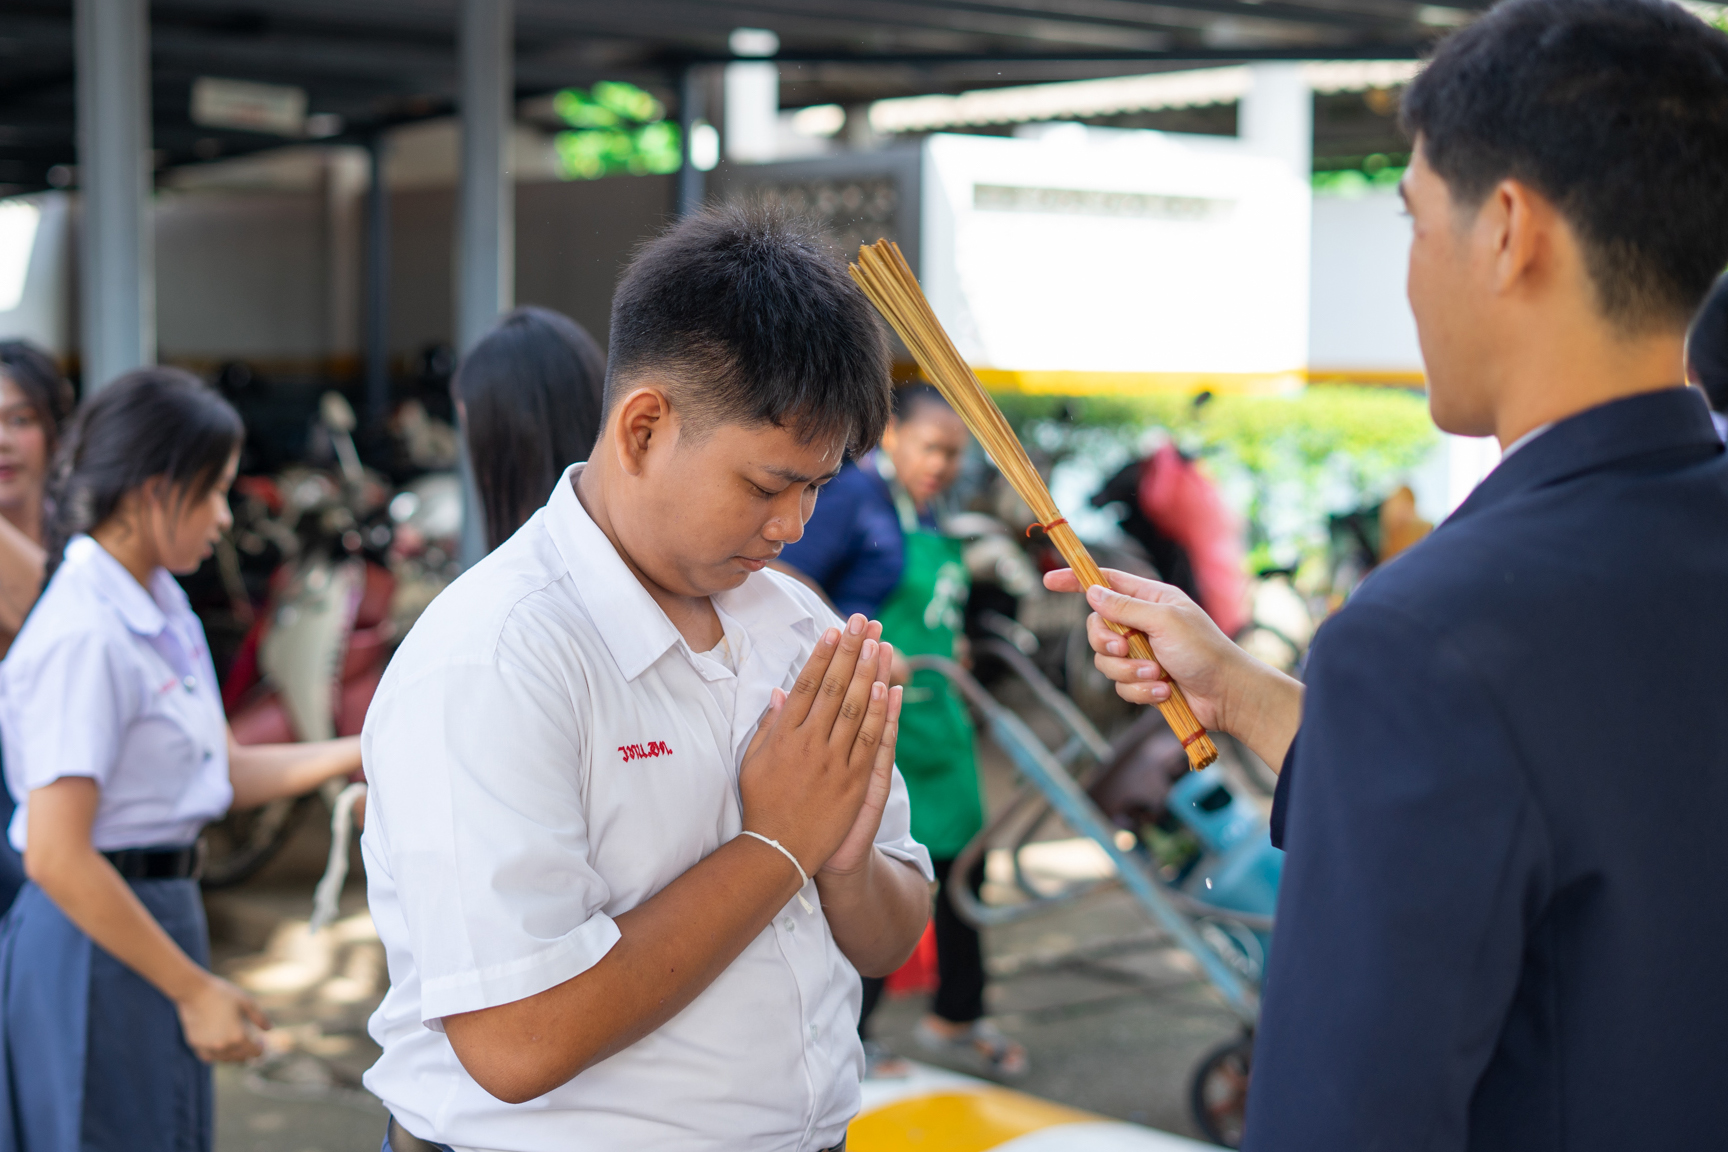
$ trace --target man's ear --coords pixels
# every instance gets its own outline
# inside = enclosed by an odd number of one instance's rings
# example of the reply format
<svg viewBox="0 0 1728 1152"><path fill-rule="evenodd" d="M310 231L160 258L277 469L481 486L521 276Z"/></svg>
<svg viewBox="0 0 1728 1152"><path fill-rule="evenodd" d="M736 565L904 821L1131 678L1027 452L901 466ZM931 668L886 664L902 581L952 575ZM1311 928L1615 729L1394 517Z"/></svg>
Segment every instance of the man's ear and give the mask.
<svg viewBox="0 0 1728 1152"><path fill-rule="evenodd" d="M1522 294L1543 287L1555 271L1554 262L1557 255L1555 229L1564 227L1563 221L1551 202L1529 185L1516 179L1506 179L1496 185L1484 202L1477 228L1486 230L1485 241L1490 245L1494 262L1493 271L1494 290L1499 294Z"/></svg>
<svg viewBox="0 0 1728 1152"><path fill-rule="evenodd" d="M621 468L626 474L637 476L641 474L651 447L661 447L671 438L673 431L670 402L663 388L653 383L645 383L633 389L619 401L609 433Z"/></svg>

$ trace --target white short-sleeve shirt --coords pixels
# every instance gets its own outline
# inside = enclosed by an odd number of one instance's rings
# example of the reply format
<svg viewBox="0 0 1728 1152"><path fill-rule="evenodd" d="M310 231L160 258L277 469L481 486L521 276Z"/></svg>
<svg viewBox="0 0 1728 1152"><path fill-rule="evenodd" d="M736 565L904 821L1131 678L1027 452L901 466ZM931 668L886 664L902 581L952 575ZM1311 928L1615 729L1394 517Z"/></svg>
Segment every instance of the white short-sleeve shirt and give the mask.
<svg viewBox="0 0 1728 1152"><path fill-rule="evenodd" d="M383 1053L364 1081L413 1134L467 1150L542 1152L630 1149L806 1152L838 1143L860 1103L859 977L833 941L813 883L802 894L819 908L809 916L793 901L697 999L654 1033L534 1101L512 1106L490 1096L464 1072L440 1028L441 1017L526 999L594 966L620 937L613 919L652 896L742 830L737 777L742 755L774 687L788 689L834 615L803 585L769 570L714 598L731 662L691 650L574 496L575 467L524 528L435 599L397 652L371 706L361 738L370 793L363 841L371 910L387 954L391 988L369 1026ZM927 852L910 838L908 797L897 771L876 844L931 875Z"/></svg>
<svg viewBox="0 0 1728 1152"><path fill-rule="evenodd" d="M69 541L62 561L0 666L0 727L6 784L18 805L8 833L14 848L25 849L29 792L65 777L90 777L99 784L100 799L91 834L94 847L99 850L191 844L206 823L221 816L231 805L226 720L203 630L178 583L163 569L155 570L148 591L92 537L80 535Z"/></svg>

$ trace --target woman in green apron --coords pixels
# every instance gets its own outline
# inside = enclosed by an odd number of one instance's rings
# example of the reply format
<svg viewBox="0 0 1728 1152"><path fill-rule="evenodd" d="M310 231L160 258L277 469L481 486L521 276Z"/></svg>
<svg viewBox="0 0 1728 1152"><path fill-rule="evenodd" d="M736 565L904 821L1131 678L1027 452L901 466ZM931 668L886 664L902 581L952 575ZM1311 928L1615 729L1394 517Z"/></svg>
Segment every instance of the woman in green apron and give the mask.
<svg viewBox="0 0 1728 1152"><path fill-rule="evenodd" d="M969 437L963 423L931 385L916 384L897 391L894 416L880 449L858 463L851 501L820 499L805 534L810 547L788 546L781 558L819 581L837 603L880 574L882 556L900 552L899 576L885 600L870 609L899 655L956 657L969 583L960 543L941 534L933 505L957 478ZM918 1024L916 1036L924 1047L973 1056L995 1075L1017 1075L1026 1068L1026 1052L983 1019L984 972L978 931L958 917L947 895L948 883L966 883L975 893L983 881L981 865L974 875L949 877L954 859L983 825L983 808L974 750L974 729L968 709L941 674L927 670L916 673L905 688L897 760L912 800L913 836L930 851L940 885L933 915L940 980L930 1012ZM867 1040L872 1074L891 1075L906 1065ZM881 993L882 981L866 979L860 1029L863 1033ZM897 541L882 541L884 523L899 529Z"/></svg>

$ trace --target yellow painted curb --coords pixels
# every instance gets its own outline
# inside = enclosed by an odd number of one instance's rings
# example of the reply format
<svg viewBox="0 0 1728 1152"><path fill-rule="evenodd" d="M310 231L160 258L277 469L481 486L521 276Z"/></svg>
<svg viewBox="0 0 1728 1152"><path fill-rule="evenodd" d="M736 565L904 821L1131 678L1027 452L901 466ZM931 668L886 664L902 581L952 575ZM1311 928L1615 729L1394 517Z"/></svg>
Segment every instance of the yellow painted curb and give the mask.
<svg viewBox="0 0 1728 1152"><path fill-rule="evenodd" d="M1308 375L1300 369L1278 372L1237 373L1225 372L1143 372L1028 370L975 368L979 381L994 390L1046 395L1110 395L1127 396L1160 393L1194 394L1205 390L1219 394L1258 395L1283 395L1302 390Z"/></svg>
<svg viewBox="0 0 1728 1152"><path fill-rule="evenodd" d="M899 1100L860 1115L849 1127L847 1152L985 1152L1019 1136L1058 1125L1099 1120L1098 1116L997 1087L981 1086L976 1089L940 1092Z"/></svg>

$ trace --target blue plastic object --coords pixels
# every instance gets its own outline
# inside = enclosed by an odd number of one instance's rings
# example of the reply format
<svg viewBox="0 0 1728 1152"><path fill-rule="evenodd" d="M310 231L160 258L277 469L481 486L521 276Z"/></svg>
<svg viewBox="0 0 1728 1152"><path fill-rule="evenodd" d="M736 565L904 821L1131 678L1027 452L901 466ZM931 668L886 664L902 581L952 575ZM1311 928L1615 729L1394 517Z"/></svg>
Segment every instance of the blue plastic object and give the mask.
<svg viewBox="0 0 1728 1152"><path fill-rule="evenodd" d="M1255 807L1233 794L1219 766L1215 764L1199 772L1189 772L1176 781L1169 790L1167 803L1170 811L1194 831L1210 853L1226 853L1242 840L1265 827L1265 820Z"/></svg>
<svg viewBox="0 0 1728 1152"><path fill-rule="evenodd" d="M1181 887L1194 899L1218 908L1262 915L1274 913L1284 854L1271 845L1265 816L1257 806L1232 791L1217 764L1203 771L1188 774L1173 785L1167 797L1168 810L1196 834L1206 852ZM1257 980L1270 946L1269 933L1249 932L1235 925L1213 925L1224 936L1214 944L1228 943L1241 955L1244 973Z"/></svg>

